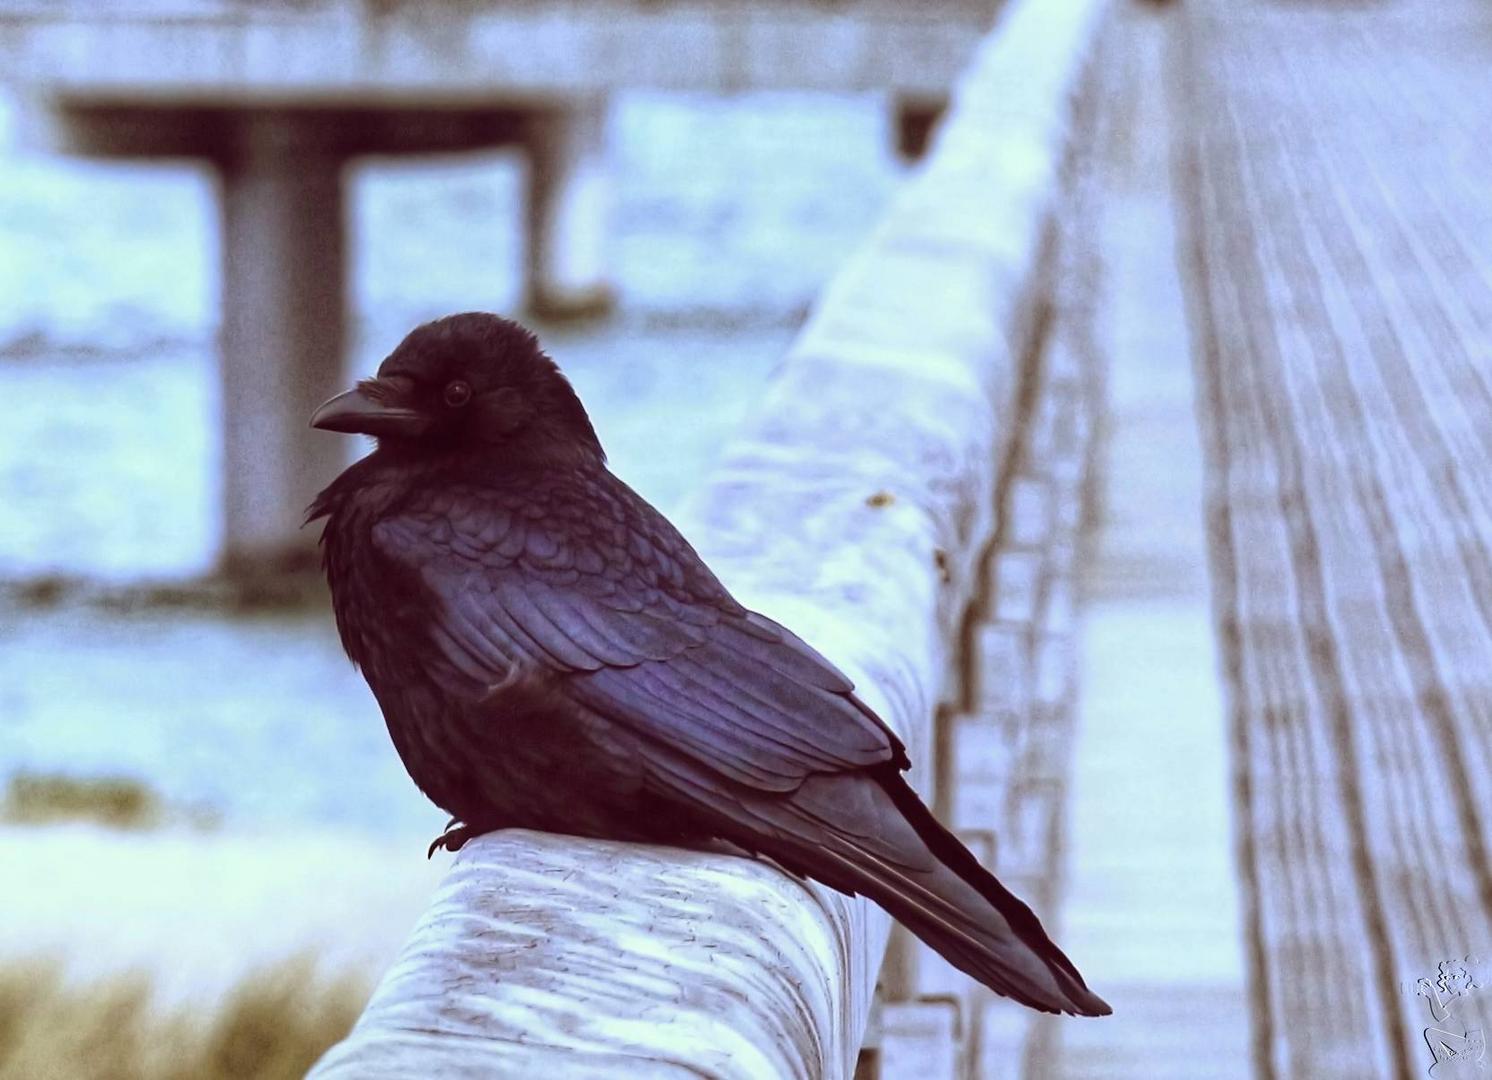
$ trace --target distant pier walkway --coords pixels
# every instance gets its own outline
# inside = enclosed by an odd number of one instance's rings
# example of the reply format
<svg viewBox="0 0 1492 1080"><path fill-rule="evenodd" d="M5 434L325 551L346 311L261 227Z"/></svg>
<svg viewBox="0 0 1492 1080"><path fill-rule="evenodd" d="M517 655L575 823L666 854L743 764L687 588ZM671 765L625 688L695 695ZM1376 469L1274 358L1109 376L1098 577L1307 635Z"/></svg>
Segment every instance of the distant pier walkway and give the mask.
<svg viewBox="0 0 1492 1080"><path fill-rule="evenodd" d="M1462 958L1492 955L1492 380L1492 5L1451 1L1357 4L1188 2L1180 60L1190 117L1183 129L1183 199L1197 319L1213 574L1230 698L1256 1075L1330 1077L1474 1075L1492 996L1488 970Z"/></svg>

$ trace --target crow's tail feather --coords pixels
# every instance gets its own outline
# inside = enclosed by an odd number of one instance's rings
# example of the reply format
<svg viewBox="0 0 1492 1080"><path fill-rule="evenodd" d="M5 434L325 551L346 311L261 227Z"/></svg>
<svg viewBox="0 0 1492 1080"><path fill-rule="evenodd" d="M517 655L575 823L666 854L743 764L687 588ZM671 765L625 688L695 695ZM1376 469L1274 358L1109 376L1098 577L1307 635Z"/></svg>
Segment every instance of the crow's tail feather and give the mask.
<svg viewBox="0 0 1492 1080"><path fill-rule="evenodd" d="M789 801L791 807L818 827L820 845L811 853L800 849L794 866L834 887L860 892L876 902L955 966L1001 994L1040 1011L1089 1016L1109 1015L1112 1008L1088 988L1078 970L1046 933L1035 913L978 863L977 859L938 821L899 775L889 772L872 782L864 773L813 777ZM847 821L843 812L852 805L859 812ZM858 786L851 796L845 794L847 784Z"/></svg>

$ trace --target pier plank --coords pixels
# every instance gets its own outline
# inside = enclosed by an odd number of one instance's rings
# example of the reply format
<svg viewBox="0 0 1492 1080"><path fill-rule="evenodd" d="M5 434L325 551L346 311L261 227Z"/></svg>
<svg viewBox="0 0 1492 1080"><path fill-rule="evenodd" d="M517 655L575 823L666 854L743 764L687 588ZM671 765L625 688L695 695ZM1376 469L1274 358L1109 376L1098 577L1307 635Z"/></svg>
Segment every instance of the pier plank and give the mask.
<svg viewBox="0 0 1492 1080"><path fill-rule="evenodd" d="M1488 588L1492 538L1492 392L1492 231L1489 227L1485 109L1492 45L1485 15L1457 2L1332 12L1198 3L1189 13L1184 67L1192 116L1183 151L1209 464L1213 571L1234 731L1240 853L1248 921L1256 1068L1261 1075L1412 1076L1449 1057L1432 1051L1428 1003L1413 987L1447 961L1492 950L1492 870L1487 850L1492 803L1492 591ZM1479 1025L1489 1002L1475 995L1458 998L1446 1025L1456 1033Z"/></svg>

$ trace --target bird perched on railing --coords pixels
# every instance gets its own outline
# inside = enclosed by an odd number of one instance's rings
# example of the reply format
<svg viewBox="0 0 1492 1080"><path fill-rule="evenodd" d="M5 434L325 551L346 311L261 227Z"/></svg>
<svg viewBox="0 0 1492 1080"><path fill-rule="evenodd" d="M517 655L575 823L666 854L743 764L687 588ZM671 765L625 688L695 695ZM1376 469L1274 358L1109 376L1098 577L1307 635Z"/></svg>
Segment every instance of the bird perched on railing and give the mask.
<svg viewBox="0 0 1492 1080"><path fill-rule="evenodd" d="M735 601L672 524L612 474L580 399L530 331L492 314L462 314L427 323L411 332L370 379L321 406L311 422L323 430L374 435L378 448L342 473L313 503L309 519L325 518L323 554L340 636L381 706L395 746L416 785L455 820L431 846L458 850L470 837L506 826L639 842L696 846L721 839L841 891L868 895L956 966L1000 993L1045 1012L1109 1014L1035 916L941 826L900 774L910 766L900 739L856 696L850 680L792 632Z"/></svg>

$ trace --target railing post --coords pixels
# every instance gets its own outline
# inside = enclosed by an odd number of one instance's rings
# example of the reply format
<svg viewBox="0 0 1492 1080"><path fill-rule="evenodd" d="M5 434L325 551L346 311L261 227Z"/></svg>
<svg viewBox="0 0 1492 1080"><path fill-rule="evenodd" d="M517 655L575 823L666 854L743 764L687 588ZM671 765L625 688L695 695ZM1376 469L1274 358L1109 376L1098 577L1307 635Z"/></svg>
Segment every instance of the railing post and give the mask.
<svg viewBox="0 0 1492 1080"><path fill-rule="evenodd" d="M910 162L918 161L926 154L934 131L947 109L948 103L946 96L906 95L897 98L893 105L893 123L895 128L896 150L902 160Z"/></svg>

